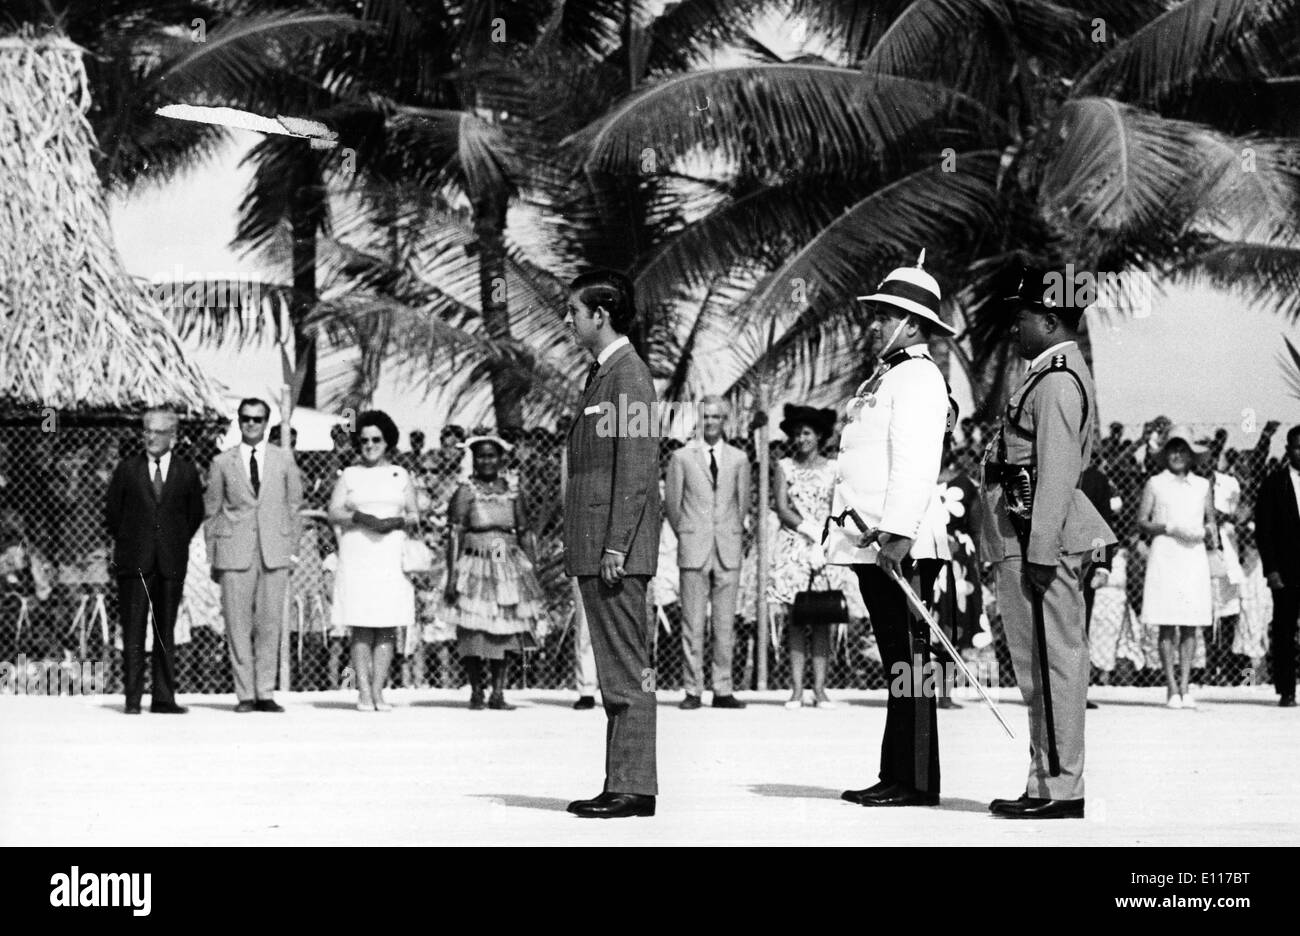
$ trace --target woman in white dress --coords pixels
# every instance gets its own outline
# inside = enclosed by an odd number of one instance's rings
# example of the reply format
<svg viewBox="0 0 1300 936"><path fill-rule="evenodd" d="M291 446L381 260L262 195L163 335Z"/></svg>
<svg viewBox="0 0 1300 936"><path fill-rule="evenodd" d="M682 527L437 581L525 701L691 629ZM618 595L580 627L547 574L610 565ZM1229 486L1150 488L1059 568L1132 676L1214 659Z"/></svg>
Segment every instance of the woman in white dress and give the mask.
<svg viewBox="0 0 1300 936"><path fill-rule="evenodd" d="M356 433L360 451L360 463L344 469L336 483L329 508L329 518L338 528L338 566L334 584L331 623L349 627L352 639L352 663L358 686L358 711L391 711L382 694L394 655L396 628L414 625L414 588L402 569L402 555L407 529L418 525L418 510L414 486L407 470L391 463L400 432L389 416L381 411L367 411L358 416Z"/></svg>
<svg viewBox="0 0 1300 936"><path fill-rule="evenodd" d="M1194 708L1196 704L1188 685L1195 652L1198 629L1213 625L1210 563L1205 543L1208 535L1218 549L1210 481L1191 473L1194 456L1206 450L1193 442L1190 431L1183 427L1172 429L1162 452L1167 468L1147 481L1138 510L1138 528L1145 534L1153 537L1144 581L1142 618L1147 627L1159 627L1159 644L1167 685L1167 705L1171 708ZM1175 657L1180 662L1178 680L1175 676Z"/></svg>

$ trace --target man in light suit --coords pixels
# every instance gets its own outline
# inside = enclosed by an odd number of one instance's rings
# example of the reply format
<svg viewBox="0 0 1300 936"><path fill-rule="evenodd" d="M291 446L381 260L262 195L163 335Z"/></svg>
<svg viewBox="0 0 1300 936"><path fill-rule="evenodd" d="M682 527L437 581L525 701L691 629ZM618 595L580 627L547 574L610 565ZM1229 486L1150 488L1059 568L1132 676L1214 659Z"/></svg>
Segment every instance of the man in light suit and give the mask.
<svg viewBox="0 0 1300 936"><path fill-rule="evenodd" d="M1281 707L1294 707L1296 703L1296 656L1297 618L1300 613L1300 426L1295 426L1286 435L1286 462L1265 479L1261 486L1254 513L1256 537L1263 571L1272 594L1274 606L1271 637L1273 676Z"/></svg>
<svg viewBox="0 0 1300 936"><path fill-rule="evenodd" d="M942 675L934 672L927 626L913 615L895 576L911 580L919 596L931 595L943 561L950 557L945 524L938 514L938 482L950 405L944 377L927 350L930 336L955 333L939 316L940 288L920 263L891 272L872 295L858 297L872 304L870 333L879 364L848 404L837 463L837 475L824 549L828 563L853 567L890 683L877 783L864 789L843 791L842 799L866 807L934 806L939 803L940 787L936 688L943 685Z"/></svg>
<svg viewBox="0 0 1300 936"><path fill-rule="evenodd" d="M626 338L635 314L631 282L613 271L595 271L581 275L572 283L566 321L578 343L594 357L578 411L568 433L564 527L565 573L576 577L588 620L607 723L605 785L599 797L570 803L568 811L582 817L611 818L654 815L657 791L655 674L650 664L651 621L646 598L647 584L656 571L661 514L658 480L658 418L655 392L648 369Z"/></svg>
<svg viewBox="0 0 1300 936"><path fill-rule="evenodd" d="M700 437L673 453L668 466L664 508L679 545L677 550L682 614L682 635L686 695L680 707L687 710L700 709L703 686L703 655L706 603L711 605L713 638L712 668L713 708L741 709L746 705L733 694L734 623L742 552L743 521L749 504L749 465L744 454L723 440L724 402L717 396L703 398L698 405Z"/></svg>
<svg viewBox="0 0 1300 936"><path fill-rule="evenodd" d="M237 411L242 442L213 459L205 499L207 544L214 580L220 584L238 712L284 712L274 698L285 590L302 531L302 480L293 456L264 442L269 406L259 398L242 400Z"/></svg>
<svg viewBox="0 0 1300 936"><path fill-rule="evenodd" d="M1090 372L1075 339L1083 312L1059 287L1064 278L1058 271L1023 268L1012 271L1004 296L1019 354L1030 362L1025 378L1008 402L999 427L985 452L981 490L980 558L995 565L997 598L1018 685L1029 710L1031 764L1024 794L1014 800L994 799L989 808L996 816L1027 819L1084 817L1084 722L1090 665L1081 577L1088 558L1102 559L1117 539L1079 485L1085 466L1090 463L1096 395Z"/></svg>
<svg viewBox="0 0 1300 936"><path fill-rule="evenodd" d="M143 416L144 452L121 461L112 475L106 498L106 524L114 542L113 564L116 570L123 638L125 713L140 714L144 677L144 657L149 611L152 606L156 636L152 653L151 713L184 714L188 710L175 702L174 627L183 593L191 540L204 519L203 491L196 466L172 453L179 420L175 413L165 409L150 409Z"/></svg>

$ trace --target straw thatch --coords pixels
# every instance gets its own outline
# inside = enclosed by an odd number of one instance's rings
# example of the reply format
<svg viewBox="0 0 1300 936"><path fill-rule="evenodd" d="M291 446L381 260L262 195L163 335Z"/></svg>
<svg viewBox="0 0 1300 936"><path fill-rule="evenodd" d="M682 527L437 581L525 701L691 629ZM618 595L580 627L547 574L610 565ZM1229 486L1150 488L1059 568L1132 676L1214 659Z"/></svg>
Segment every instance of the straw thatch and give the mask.
<svg viewBox="0 0 1300 936"><path fill-rule="evenodd" d="M221 407L215 386L188 360L161 308L124 270L111 235L105 194L90 157L96 142L86 115L90 102L81 48L64 38L0 38L0 416L48 407L65 414L135 411L146 405L170 404L191 415L211 414Z"/></svg>

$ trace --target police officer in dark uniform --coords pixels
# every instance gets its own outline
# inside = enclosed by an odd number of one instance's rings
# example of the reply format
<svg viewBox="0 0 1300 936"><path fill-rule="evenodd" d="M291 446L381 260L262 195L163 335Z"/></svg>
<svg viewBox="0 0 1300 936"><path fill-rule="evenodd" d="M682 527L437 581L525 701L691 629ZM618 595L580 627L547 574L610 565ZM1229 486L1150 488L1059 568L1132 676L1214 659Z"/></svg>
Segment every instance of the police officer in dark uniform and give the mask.
<svg viewBox="0 0 1300 936"><path fill-rule="evenodd" d="M1009 818L1081 818L1084 813L1084 722L1089 661L1081 578L1086 561L1117 541L1079 485L1085 466L1089 464L1096 410L1094 384L1076 339L1084 308L1076 308L1059 272L1033 268L1015 269L1003 297L1020 356L1031 362L1022 383L1010 399L984 457L981 490L980 558L995 565L997 600L1018 685L1029 710L1031 761L1025 792L1017 799L992 801L992 813Z"/></svg>

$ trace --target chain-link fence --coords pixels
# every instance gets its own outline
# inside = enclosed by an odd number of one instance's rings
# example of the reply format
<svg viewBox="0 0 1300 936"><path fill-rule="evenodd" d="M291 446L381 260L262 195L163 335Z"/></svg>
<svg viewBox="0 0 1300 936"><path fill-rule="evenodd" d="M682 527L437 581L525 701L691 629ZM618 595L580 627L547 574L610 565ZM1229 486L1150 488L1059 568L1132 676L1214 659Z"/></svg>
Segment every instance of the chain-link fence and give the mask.
<svg viewBox="0 0 1300 936"><path fill-rule="evenodd" d="M139 431L122 420L114 424L62 426L50 433L34 422L0 425L0 660L104 662L108 692L121 691L121 635L103 510L107 485L117 461L139 450ZM1260 481L1271 467L1269 429L1258 446L1238 452L1227 448L1213 426L1196 426L1210 447L1225 556L1212 560L1215 618L1199 631L1193 682L1224 685L1267 681L1271 601L1253 541L1251 512ZM1094 680L1099 683L1152 686L1164 680L1155 631L1141 620L1147 541L1137 530L1136 513L1144 483L1158 470L1159 452L1146 438L1151 428L1122 431L1101 441L1088 492L1113 518L1120 540L1107 581L1089 594ZM511 686L554 688L573 685L574 593L562 570L561 434L536 430L515 436L503 473L522 501L538 543L537 573L547 599L534 648L511 666ZM290 689L321 690L351 686L348 633L331 622L335 534L323 516L336 479L353 457L349 441L341 436L335 452L296 452L305 487L307 522L298 565L292 572L289 628ZM964 656L997 674L1002 686L1014 683L988 572L976 560L971 525L977 455L987 430L969 425L949 454L940 486L955 560L940 578L933 598L939 618ZM401 631L390 684L403 687L460 687L467 681L456 651L456 633L441 618L443 540L449 499L469 473L469 455L450 445L426 451L398 453L396 460L417 477L425 540L439 559L433 572L417 580L417 626ZM176 665L181 693L232 693L218 586L211 582L202 532L191 543L189 570L176 630ZM665 522L659 574L653 584L655 628L654 658L660 689L681 688L683 663L674 538ZM888 684L868 621L861 617L834 630L829 653L828 686L878 689ZM757 686L759 642L756 623L754 522L747 525L734 659L734 684L741 689ZM790 686L784 607L774 603L767 651L768 686ZM178 449L205 473L222 427L183 424ZM679 442L664 442L662 466ZM772 443L771 460L784 456L783 443ZM747 451L758 490L752 442ZM770 530L778 528L774 514L765 510Z"/></svg>

